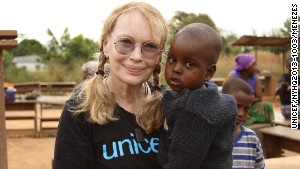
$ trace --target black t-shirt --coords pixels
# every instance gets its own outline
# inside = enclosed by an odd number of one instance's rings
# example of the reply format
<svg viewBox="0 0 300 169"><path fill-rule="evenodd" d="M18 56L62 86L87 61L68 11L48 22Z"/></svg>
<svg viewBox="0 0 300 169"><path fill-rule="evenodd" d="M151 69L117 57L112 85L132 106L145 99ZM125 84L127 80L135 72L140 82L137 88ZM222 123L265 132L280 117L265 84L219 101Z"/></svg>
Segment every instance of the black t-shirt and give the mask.
<svg viewBox="0 0 300 169"><path fill-rule="evenodd" d="M139 143L135 137L134 129L139 127L138 126L135 121L135 116L119 106L116 106L115 113L119 118L120 120L109 123L105 125L92 124L86 121L86 117L89 113L82 113L75 116L72 112L68 111L68 106L65 106L61 116L56 140L54 158L54 169L160 169L157 158L159 140L158 139L158 132L147 134L140 128L142 130L145 142Z"/></svg>

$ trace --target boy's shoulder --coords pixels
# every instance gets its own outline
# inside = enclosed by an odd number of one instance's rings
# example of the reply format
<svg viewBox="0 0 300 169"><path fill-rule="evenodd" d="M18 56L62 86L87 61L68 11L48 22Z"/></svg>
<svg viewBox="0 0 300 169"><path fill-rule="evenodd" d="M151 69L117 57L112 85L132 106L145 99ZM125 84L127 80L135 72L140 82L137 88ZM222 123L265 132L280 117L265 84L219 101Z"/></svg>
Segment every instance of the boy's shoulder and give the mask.
<svg viewBox="0 0 300 169"><path fill-rule="evenodd" d="M258 138L258 137L255 131L249 128L244 126L245 125L240 126L243 128L244 132L246 135L250 135L254 136Z"/></svg>

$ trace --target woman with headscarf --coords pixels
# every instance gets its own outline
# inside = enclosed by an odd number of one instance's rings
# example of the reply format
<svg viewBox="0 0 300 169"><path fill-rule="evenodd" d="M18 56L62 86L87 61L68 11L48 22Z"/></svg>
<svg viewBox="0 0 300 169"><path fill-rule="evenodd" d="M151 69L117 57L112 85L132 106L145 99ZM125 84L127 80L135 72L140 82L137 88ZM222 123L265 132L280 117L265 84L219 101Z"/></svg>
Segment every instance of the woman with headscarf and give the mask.
<svg viewBox="0 0 300 169"><path fill-rule="evenodd" d="M262 90L261 83L256 74L256 61L254 57L249 54L239 54L235 56L235 66L234 70L231 71L228 76L227 79L232 78L238 78L242 79L247 82L250 86L254 95L255 96L251 107L249 111L249 117L244 123L246 126L255 123L264 123L269 122L273 127L274 123L274 116L273 107L271 103L267 102L262 102Z"/></svg>

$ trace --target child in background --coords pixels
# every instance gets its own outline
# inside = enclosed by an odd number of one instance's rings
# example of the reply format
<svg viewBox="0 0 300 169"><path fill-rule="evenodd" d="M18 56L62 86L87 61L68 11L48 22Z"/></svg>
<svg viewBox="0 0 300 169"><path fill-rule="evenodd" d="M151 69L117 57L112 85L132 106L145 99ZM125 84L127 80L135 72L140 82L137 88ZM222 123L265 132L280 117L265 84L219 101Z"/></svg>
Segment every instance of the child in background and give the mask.
<svg viewBox="0 0 300 169"><path fill-rule="evenodd" d="M254 131L244 126L243 125L248 115L249 110L251 106L254 96L250 87L246 82L240 79L236 78L231 78L224 84L222 89L222 93L232 95L235 97L236 102L238 109L238 113L236 119L236 126L234 132L234 146L232 154L233 154L233 169L247 168L248 169L264 169L265 166L263 152L259 139Z"/></svg>
<svg viewBox="0 0 300 169"><path fill-rule="evenodd" d="M291 63L293 60L293 58L288 58L286 61L286 67L288 71L288 72L281 75L277 82L277 85L275 93L277 96L278 94L280 98L281 108L281 113L284 117L286 119L291 119ZM300 119L300 113L299 98L299 94L298 96L298 116ZM299 92L300 87L300 79L298 75L298 94L300 91Z"/></svg>
<svg viewBox="0 0 300 169"><path fill-rule="evenodd" d="M194 23L186 26L177 33L171 45L166 63L165 74L165 79L172 90L165 91L162 101L163 110L166 120L165 130L161 131L159 150L159 160L164 169L228 169L232 167L233 129L234 130L237 108L233 97L219 93L217 87L208 81L213 77L216 70L216 65L222 46L221 38L218 32L206 24L200 23Z"/></svg>

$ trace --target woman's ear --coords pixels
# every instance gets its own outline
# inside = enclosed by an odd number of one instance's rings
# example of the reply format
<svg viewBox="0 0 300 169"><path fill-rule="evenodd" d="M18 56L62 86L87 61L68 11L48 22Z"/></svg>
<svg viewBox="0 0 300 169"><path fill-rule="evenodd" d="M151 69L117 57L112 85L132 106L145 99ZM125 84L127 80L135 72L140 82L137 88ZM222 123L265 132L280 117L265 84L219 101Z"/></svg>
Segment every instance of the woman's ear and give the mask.
<svg viewBox="0 0 300 169"><path fill-rule="evenodd" d="M210 80L214 75L216 71L216 64L212 64L214 65L211 65L207 68L205 78L206 81Z"/></svg>
<svg viewBox="0 0 300 169"><path fill-rule="evenodd" d="M107 55L108 47L108 40L106 39L104 39L102 43L102 44L104 55Z"/></svg>

